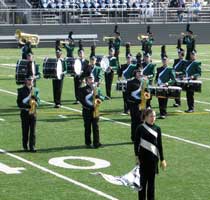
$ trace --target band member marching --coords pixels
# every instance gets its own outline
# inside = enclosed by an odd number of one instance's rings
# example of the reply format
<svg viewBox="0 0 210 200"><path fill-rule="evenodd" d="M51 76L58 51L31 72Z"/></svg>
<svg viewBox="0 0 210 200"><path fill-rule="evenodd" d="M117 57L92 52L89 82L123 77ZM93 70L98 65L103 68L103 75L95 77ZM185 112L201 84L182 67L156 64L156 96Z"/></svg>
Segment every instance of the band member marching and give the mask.
<svg viewBox="0 0 210 200"><path fill-rule="evenodd" d="M113 46L115 50L115 54L114 55L116 58L118 62L118 66L119 64L119 59L120 49L121 43L120 32L118 31L118 27L116 24L114 32L115 33L115 37L114 41Z"/></svg>
<svg viewBox="0 0 210 200"><path fill-rule="evenodd" d="M39 94L39 90L38 89L33 87L33 78L32 76L28 76L25 81L25 85L21 88L18 89L18 91L17 104L20 109L20 113L22 129L22 144L24 151L28 151L28 147L30 151L31 152L36 152L35 146L36 140L36 109L40 102Z"/></svg>
<svg viewBox="0 0 210 200"><path fill-rule="evenodd" d="M22 48L22 59L27 59L27 55L30 53L33 54L31 44L31 42L29 41L26 42L25 40L25 43L23 47Z"/></svg>
<svg viewBox="0 0 210 200"><path fill-rule="evenodd" d="M73 31L69 32L69 34L68 38L69 44L64 43L64 48L65 48L67 53L67 57L69 57L73 58L74 56L73 55L75 46L74 41L73 37L72 39L73 32L71 32Z"/></svg>
<svg viewBox="0 0 210 200"><path fill-rule="evenodd" d="M194 50L195 44L195 40L193 35L193 31L190 30L190 24L187 24L186 31L187 32L185 36L185 34L181 34L184 35L183 40L183 44L186 44L187 51L186 56L186 60L190 61L188 60L192 59L190 57L190 53Z"/></svg>
<svg viewBox="0 0 210 200"><path fill-rule="evenodd" d="M156 64L153 64L151 58L151 54L150 56L149 52L145 52L144 54L142 66L143 68L143 72L142 70L143 75L147 77L149 81L149 82L150 87L153 83L153 79L155 75L155 68ZM146 106L147 108L151 108L151 105L152 95L151 98L147 100Z"/></svg>
<svg viewBox="0 0 210 200"><path fill-rule="evenodd" d="M183 78L185 74L185 69L187 61L185 60L184 59L185 52L184 49L181 48L181 41L182 40L178 39L177 46L178 59L174 59L173 69L174 69L176 75L176 79L183 79ZM176 107L182 106L181 105L181 99L179 98L174 100L176 101L175 102L173 106Z"/></svg>
<svg viewBox="0 0 210 200"><path fill-rule="evenodd" d="M185 79L189 80L187 81L193 80L197 80L201 75L201 62L196 61L196 55L197 53L195 49L190 53L190 60L187 64L186 69L186 77ZM188 108L189 109L184 112L190 113L194 112L194 86L190 84L189 84L186 89L186 95Z"/></svg>
<svg viewBox="0 0 210 200"><path fill-rule="evenodd" d="M133 71L137 69L136 65L132 63L132 55L130 54L128 54L126 58L127 61L126 64L121 65L121 66L118 70L118 79L124 78L122 79L124 80L128 80L132 78L133 76ZM126 91L122 91L124 106L124 112L122 113L127 114L128 114L129 108L129 104L127 100L128 100L127 97L127 93Z"/></svg>
<svg viewBox="0 0 210 200"><path fill-rule="evenodd" d="M118 63L116 57L113 55L115 55L115 51L112 47L109 51L109 58L108 56L109 62L109 66L107 70L104 75L105 76L105 80L106 94L107 98L110 99L111 97L111 89L114 76L114 71L117 71L118 69Z"/></svg>
<svg viewBox="0 0 210 200"><path fill-rule="evenodd" d="M151 110L152 109L147 109L144 113L144 123L138 126L135 133L135 141L134 146L137 163L139 164L140 170L140 184L142 188L139 192L138 197L139 200L154 200L155 198L155 176L158 172L158 163L159 159L161 161L160 165L163 170L165 169L167 165L165 160L164 159L162 140L161 128L155 124L156 116L155 111Z"/></svg>
<svg viewBox="0 0 210 200"><path fill-rule="evenodd" d="M85 144L87 148L91 148L92 141L91 138L91 127L92 125L93 135L93 148L97 148L101 146L99 132L99 128L98 124L99 120L99 106L101 103L102 98L101 98L100 94L97 90L97 88L94 84L93 76L89 75L89 76L85 78L86 82L86 86L83 87L79 89L79 100L81 103L83 107L82 113L84 122L85 134Z"/></svg>
<svg viewBox="0 0 210 200"><path fill-rule="evenodd" d="M27 70L28 68L27 72L27 76L32 76L33 78L33 86L36 87L36 80L40 78L41 77L41 73L39 71L39 65L37 65L33 59L33 54L31 53L30 52L27 56L27 60L29 61L27 65Z"/></svg>
<svg viewBox="0 0 210 200"><path fill-rule="evenodd" d="M147 82L145 87L145 81L147 81L148 80L144 80L141 71L138 69L134 71L134 79L128 81L127 84L127 91L126 89L128 101L130 110L131 122L131 139L134 143L135 137L135 132L138 125L142 123L142 110L144 110L146 108L141 105L145 104L146 107L146 101L143 96L144 96L148 86L148 82Z"/></svg>
<svg viewBox="0 0 210 200"><path fill-rule="evenodd" d="M56 56L57 62L62 62L60 63L62 64L57 66L62 68L63 69L58 69L56 70L61 71L61 73L57 79L53 79L52 81L53 89L53 93L54 105L55 103L54 108L60 108L61 106L61 98L63 86L64 76L66 74L67 70L66 63L61 56L62 56L62 51L59 49L57 49L56 52Z"/></svg>
<svg viewBox="0 0 210 200"><path fill-rule="evenodd" d="M75 74L74 77L74 84L75 96L76 100L74 104L78 104L79 103L78 94L79 89L82 85L82 83L85 77L87 76L86 73L88 70L89 62L86 58L85 60L85 54L82 43L83 42L79 41L79 48L78 53L79 59L81 63L82 68L81 70L81 74Z"/></svg>
<svg viewBox="0 0 210 200"><path fill-rule="evenodd" d="M166 55L165 46L164 44L161 48L161 55L162 63L162 67L157 68L157 72L155 80L158 86L164 87L168 87L169 85L173 85L175 82L175 73L173 69L168 67L168 56ZM165 118L167 114L167 105L168 99L167 97L161 98L163 97L158 97L159 106L160 114L160 119L165 119Z"/></svg>
<svg viewBox="0 0 210 200"><path fill-rule="evenodd" d="M150 26L147 26L147 35L141 35L140 38L138 37L139 40L141 40L142 48L142 52L144 53L146 52L150 54L151 56L152 54L152 46L154 41L153 34L150 30Z"/></svg>

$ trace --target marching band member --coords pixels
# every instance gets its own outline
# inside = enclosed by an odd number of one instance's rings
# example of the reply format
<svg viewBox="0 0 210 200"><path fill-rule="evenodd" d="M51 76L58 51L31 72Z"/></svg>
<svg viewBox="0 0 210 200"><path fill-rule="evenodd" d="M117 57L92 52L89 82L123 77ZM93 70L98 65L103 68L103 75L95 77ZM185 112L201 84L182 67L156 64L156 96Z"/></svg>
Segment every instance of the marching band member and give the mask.
<svg viewBox="0 0 210 200"><path fill-rule="evenodd" d="M79 45L78 55L81 62L82 67L82 71L80 75L75 74L74 79L74 84L75 96L76 100L74 104L78 104L79 103L78 96L78 92L86 75L85 75L88 68L89 62L89 61L85 59L85 53L81 42L80 40Z"/></svg>
<svg viewBox="0 0 210 200"><path fill-rule="evenodd" d="M195 40L193 35L193 31L190 30L190 24L187 24L186 31L187 32L185 36L184 34L181 35L184 35L183 40L183 44L186 44L187 50L186 56L186 60L190 61L188 60L192 59L190 57L190 53L194 50L195 44Z"/></svg>
<svg viewBox="0 0 210 200"><path fill-rule="evenodd" d="M111 89L114 76L114 71L117 71L118 69L118 65L117 58L113 55L115 55L115 51L112 47L109 51L109 58L108 56L109 62L109 66L107 70L104 75L105 75L105 79L106 95L109 100L111 97Z"/></svg>
<svg viewBox="0 0 210 200"><path fill-rule="evenodd" d="M64 75L65 75L67 69L66 67L66 63L61 56L62 56L62 51L58 49L56 51L56 57L58 62L60 60L62 64L62 69L56 69L63 72L62 73L57 79L53 79L52 82L53 88L53 92L54 104L55 102L54 108L60 108L61 106L61 98L63 86Z"/></svg>
<svg viewBox="0 0 210 200"><path fill-rule="evenodd" d="M190 53L190 60L187 64L186 71L186 79L189 80L195 80L199 77L201 76L201 62L196 61L196 53L197 53L195 49ZM184 112L190 113L194 112L194 90L193 85L189 85L186 90L186 95L188 107L188 108L189 109Z"/></svg>
<svg viewBox="0 0 210 200"><path fill-rule="evenodd" d="M127 87L126 92L130 110L131 122L131 139L134 143L135 137L135 132L138 125L142 123L142 114L140 109L139 106L141 102L141 96L142 78L141 72L138 68L137 70L134 70L134 79L129 80L127 83Z"/></svg>
<svg viewBox="0 0 210 200"><path fill-rule="evenodd" d="M187 63L184 59L185 52L184 49L181 48L181 41L179 38L177 46L178 58L179 59L174 59L173 69L174 69L176 75L176 79L183 79L184 74L185 76L185 71L186 63ZM172 106L177 107L181 106L181 99L179 98L177 99L175 99L175 104Z"/></svg>
<svg viewBox="0 0 210 200"><path fill-rule="evenodd" d="M175 73L173 69L168 67L168 57L166 54L165 50L165 46L164 44L161 48L161 55L162 63L162 67L157 68L156 80L155 78L155 80L158 86L167 87L175 83ZM168 99L167 97L165 98L158 98L160 114L160 119L165 119L165 118L167 114L167 105Z"/></svg>
<svg viewBox="0 0 210 200"><path fill-rule="evenodd" d="M99 87L102 81L103 77L103 72L100 66L96 65L97 58L94 56L92 56L90 60L91 70L91 74L92 74L94 78L94 82L97 86L98 87Z"/></svg>
<svg viewBox="0 0 210 200"><path fill-rule="evenodd" d="M33 54L31 45L30 41L27 41L26 43L26 40L24 46L22 48L22 59L27 59L27 55L30 53Z"/></svg>
<svg viewBox="0 0 210 200"><path fill-rule="evenodd" d="M133 76L133 71L137 69L136 65L132 63L132 55L130 54L128 54L126 58L127 61L126 64L121 65L121 66L118 70L118 79L123 78L123 80L128 80L132 78ZM123 96L124 108L124 112L122 113L127 114L128 114L129 108L129 104L127 100L127 93L126 91L122 91Z"/></svg>
<svg viewBox="0 0 210 200"><path fill-rule="evenodd" d="M146 109L144 113L144 123L138 126L135 133L135 141L134 146L137 163L139 164L140 170L140 184L142 188L139 192L138 197L139 200L154 200L155 198L155 176L158 172L158 163L159 159L161 161L160 165L163 170L165 169L167 165L165 160L164 159L162 140L161 128L155 124L156 116L156 112L150 109Z"/></svg>
<svg viewBox="0 0 210 200"><path fill-rule="evenodd" d="M69 44L64 44L64 48L65 48L67 53L67 57L71 57L72 59L74 57L73 54L75 46L74 41L74 39L72 37L73 32L71 31L69 34L68 38Z"/></svg>
<svg viewBox="0 0 210 200"><path fill-rule="evenodd" d="M150 26L147 26L147 35L143 37L141 41L142 45L142 49L143 53L147 52L148 53L151 55L152 55L152 46L154 41L153 34L150 30Z"/></svg>
<svg viewBox="0 0 210 200"><path fill-rule="evenodd" d="M143 72L142 70L143 75L147 77L149 81L149 82L150 87L153 83L153 79L155 75L155 68L156 64L153 64L151 58L151 54L150 56L149 52L145 52L144 54L142 66L143 68ZM148 108L150 107L151 109L151 103L152 97L151 95L150 99L147 100L146 107Z"/></svg>
<svg viewBox="0 0 210 200"><path fill-rule="evenodd" d="M32 76L33 78L33 86L36 87L36 80L40 78L41 76L40 72L39 71L39 65L37 65L33 59L33 55L34 54L30 53L27 55L27 59L29 62L27 66L28 72L27 71L27 76Z"/></svg>
<svg viewBox="0 0 210 200"><path fill-rule="evenodd" d="M99 128L98 124L99 120L99 115L95 113L98 111L96 110L97 108L101 102L100 98L101 99L102 99L99 92L98 93L97 88L98 87L94 86L94 80L92 76L90 74L89 76L85 78L86 82L86 86L83 87L79 89L79 97L78 95L79 100L81 103L83 108L82 113L83 118L84 122L85 134L85 146L86 144L87 148L91 148L92 141L91 140L91 127L92 125L93 133L93 147L96 148L97 148L101 146L99 134Z"/></svg>
<svg viewBox="0 0 210 200"><path fill-rule="evenodd" d="M118 27L116 24L114 32L115 33L115 37L114 41L113 46L115 50L115 54L114 55L116 58L118 62L118 66L119 65L119 61L120 47L121 43L120 32L118 31Z"/></svg>
<svg viewBox="0 0 210 200"><path fill-rule="evenodd" d="M36 126L36 108L39 104L40 100L39 96L39 92L37 88L33 88L33 78L32 76L28 76L25 81L25 85L21 88L18 89L18 91L17 104L21 111L20 114L21 121L22 127L22 143L24 151L28 151L28 144L30 152L36 152L35 146L36 136L35 132Z"/></svg>

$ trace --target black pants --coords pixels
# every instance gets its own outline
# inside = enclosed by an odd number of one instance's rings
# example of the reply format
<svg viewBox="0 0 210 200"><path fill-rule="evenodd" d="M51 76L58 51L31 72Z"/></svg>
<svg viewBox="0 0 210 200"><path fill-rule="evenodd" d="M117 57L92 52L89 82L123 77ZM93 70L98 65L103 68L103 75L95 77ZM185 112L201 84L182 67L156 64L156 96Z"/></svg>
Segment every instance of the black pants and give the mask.
<svg viewBox="0 0 210 200"><path fill-rule="evenodd" d="M28 149L28 139L29 141L29 147L30 149L34 149L35 145L36 135L35 136L36 120L36 116L34 115L29 115L29 112L24 110L22 110L20 115L21 119L22 131L22 144L24 149Z"/></svg>
<svg viewBox="0 0 210 200"><path fill-rule="evenodd" d="M58 79L54 79L52 80L53 86L53 94L54 102L56 105L61 104L61 99L63 84L63 79L59 80Z"/></svg>
<svg viewBox="0 0 210 200"><path fill-rule="evenodd" d="M75 76L74 79L74 88L75 94L75 98L78 102L78 93L80 86L81 88L82 82L79 76Z"/></svg>
<svg viewBox="0 0 210 200"><path fill-rule="evenodd" d="M181 105L181 98L177 98L176 100L175 98L175 103L179 105Z"/></svg>
<svg viewBox="0 0 210 200"><path fill-rule="evenodd" d="M188 86L190 87L187 87L186 91L186 95L188 107L189 110L194 110L194 91L192 87L193 86Z"/></svg>
<svg viewBox="0 0 210 200"><path fill-rule="evenodd" d="M131 140L134 141L135 141L135 132L139 124L140 125L142 122L142 116L141 116L142 114L140 110L139 109L139 104L135 103L129 103L130 112L131 120Z"/></svg>
<svg viewBox="0 0 210 200"><path fill-rule="evenodd" d="M122 92L124 105L124 113L127 113L129 110L129 104L127 100L127 93L126 92Z"/></svg>
<svg viewBox="0 0 210 200"><path fill-rule="evenodd" d="M164 115L163 116L167 115L167 106L168 98L158 98L159 106L160 115Z"/></svg>
<svg viewBox="0 0 210 200"><path fill-rule="evenodd" d="M99 128L98 124L99 118L97 117L98 118L93 118L93 111L88 109L83 108L82 114L83 116L85 132L85 144L87 145L91 145L92 141L91 140L91 127L92 125L93 135L93 145L96 146L100 144L99 132Z"/></svg>
<svg viewBox="0 0 210 200"><path fill-rule="evenodd" d="M111 92L112 84L114 76L114 71L109 72L111 73L105 73L105 82L106 92L106 96L111 97Z"/></svg>
<svg viewBox="0 0 210 200"><path fill-rule="evenodd" d="M143 161L140 165L140 184L143 190L139 191L139 200L154 200L155 198L155 177L157 165L156 163L148 163L148 164ZM146 190L147 187L147 192ZM147 195L147 199L146 197Z"/></svg>

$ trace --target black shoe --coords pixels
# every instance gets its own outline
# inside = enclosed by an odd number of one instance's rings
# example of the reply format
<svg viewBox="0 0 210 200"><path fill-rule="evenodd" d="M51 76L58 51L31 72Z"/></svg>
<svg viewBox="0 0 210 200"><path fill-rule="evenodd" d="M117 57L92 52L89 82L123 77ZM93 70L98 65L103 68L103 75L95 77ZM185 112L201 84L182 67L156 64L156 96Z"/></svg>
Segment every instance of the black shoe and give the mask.
<svg viewBox="0 0 210 200"><path fill-rule="evenodd" d="M175 103L174 102L173 107L178 107L182 105L176 103Z"/></svg>
<svg viewBox="0 0 210 200"><path fill-rule="evenodd" d="M89 145L86 144L86 147L87 149L91 149L92 148L91 144L87 144Z"/></svg>
<svg viewBox="0 0 210 200"><path fill-rule="evenodd" d="M195 111L193 109L189 109L184 112L188 113L193 113Z"/></svg>
<svg viewBox="0 0 210 200"><path fill-rule="evenodd" d="M103 144L99 143L95 145L94 144L94 148L98 148L103 146L101 145Z"/></svg>
<svg viewBox="0 0 210 200"><path fill-rule="evenodd" d="M57 104L53 107L56 108L60 108L62 106L59 104Z"/></svg>
<svg viewBox="0 0 210 200"><path fill-rule="evenodd" d="M165 119L167 117L164 115L160 115L158 119Z"/></svg>
<svg viewBox="0 0 210 200"><path fill-rule="evenodd" d="M24 152L28 152L28 148L24 148L23 150Z"/></svg>
<svg viewBox="0 0 210 200"><path fill-rule="evenodd" d="M74 105L79 104L79 101L76 100L73 104L76 104Z"/></svg>
<svg viewBox="0 0 210 200"><path fill-rule="evenodd" d="M37 150L33 148L34 149L30 149L30 152L34 153L38 151Z"/></svg>

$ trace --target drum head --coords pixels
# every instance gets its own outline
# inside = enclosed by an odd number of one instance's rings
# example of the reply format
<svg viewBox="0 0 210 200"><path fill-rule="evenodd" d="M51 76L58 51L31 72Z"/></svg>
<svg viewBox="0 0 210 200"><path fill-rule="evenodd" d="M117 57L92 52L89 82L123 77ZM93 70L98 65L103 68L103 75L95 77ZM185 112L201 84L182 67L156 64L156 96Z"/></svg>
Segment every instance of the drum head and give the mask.
<svg viewBox="0 0 210 200"><path fill-rule="evenodd" d="M109 59L107 57L103 57L101 60L101 63L100 63L102 70L106 72L108 67L109 67Z"/></svg>
<svg viewBox="0 0 210 200"><path fill-rule="evenodd" d="M76 59L74 65L74 69L76 74L79 75L81 74L82 69L82 65L80 60L78 59Z"/></svg>
<svg viewBox="0 0 210 200"><path fill-rule="evenodd" d="M62 71L62 62L63 61L59 60L57 62L57 78L60 79L61 79Z"/></svg>

